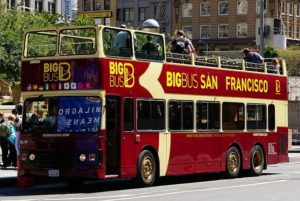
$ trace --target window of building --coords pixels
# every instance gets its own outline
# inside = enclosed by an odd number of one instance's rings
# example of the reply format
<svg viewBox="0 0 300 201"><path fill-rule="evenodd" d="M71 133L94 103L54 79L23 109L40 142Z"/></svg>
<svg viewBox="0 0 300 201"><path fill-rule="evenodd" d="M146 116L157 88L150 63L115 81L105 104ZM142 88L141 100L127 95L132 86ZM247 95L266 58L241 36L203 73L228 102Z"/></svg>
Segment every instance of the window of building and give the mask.
<svg viewBox="0 0 300 201"><path fill-rule="evenodd" d="M83 0L83 11L90 11L90 0Z"/></svg>
<svg viewBox="0 0 300 201"><path fill-rule="evenodd" d="M125 98L124 101L124 131L133 131L134 127L134 102L132 98Z"/></svg>
<svg viewBox="0 0 300 201"><path fill-rule="evenodd" d="M110 0L104 0L104 10L110 10Z"/></svg>
<svg viewBox="0 0 300 201"><path fill-rule="evenodd" d="M247 15L248 13L248 0L241 0L237 1L237 15Z"/></svg>
<svg viewBox="0 0 300 201"><path fill-rule="evenodd" d="M299 16L300 16L300 3L298 3L296 7L296 15Z"/></svg>
<svg viewBox="0 0 300 201"><path fill-rule="evenodd" d="M218 14L221 15L228 15L229 13L229 5L228 1L220 1L218 4Z"/></svg>
<svg viewBox="0 0 300 201"><path fill-rule="evenodd" d="M35 10L39 12L42 12L43 8L43 0L35 0Z"/></svg>
<svg viewBox="0 0 300 201"><path fill-rule="evenodd" d="M293 36L293 25L289 25L288 28L288 35L291 39Z"/></svg>
<svg viewBox="0 0 300 201"><path fill-rule="evenodd" d="M268 124L269 130L275 130L275 106L272 104L268 106Z"/></svg>
<svg viewBox="0 0 300 201"><path fill-rule="evenodd" d="M260 6L261 0L256 0L256 14L260 14ZM264 0L264 14L266 11L266 7L267 9L266 5L267 6L266 2L267 4L267 0Z"/></svg>
<svg viewBox="0 0 300 201"><path fill-rule="evenodd" d="M234 103L224 102L222 106L222 120L223 130L243 130L245 126L244 123L244 104L242 103Z"/></svg>
<svg viewBox="0 0 300 201"><path fill-rule="evenodd" d="M247 23L240 23L238 24L237 25L237 37L239 38L243 38L247 37L248 32L248 28Z"/></svg>
<svg viewBox="0 0 300 201"><path fill-rule="evenodd" d="M193 4L191 3L184 3L182 6L182 17L192 17Z"/></svg>
<svg viewBox="0 0 300 201"><path fill-rule="evenodd" d="M169 130L178 130L176 131L183 130L193 130L194 115L193 102L191 101L177 101L173 100L175 101L169 101L168 107L169 109Z"/></svg>
<svg viewBox="0 0 300 201"><path fill-rule="evenodd" d="M266 118L266 105L252 104L247 104L247 129L251 130L256 129L265 129L267 128L266 123L267 125Z"/></svg>
<svg viewBox="0 0 300 201"><path fill-rule="evenodd" d="M104 18L104 25L110 26L111 24L111 18L107 17L109 18Z"/></svg>
<svg viewBox="0 0 300 201"><path fill-rule="evenodd" d="M48 2L48 12L54 14L55 14L56 6L56 2Z"/></svg>
<svg viewBox="0 0 300 201"><path fill-rule="evenodd" d="M200 27L200 38L203 39L209 39L210 37L210 25L203 25L201 26Z"/></svg>
<svg viewBox="0 0 300 201"><path fill-rule="evenodd" d="M200 4L200 16L210 16L210 2L204 2Z"/></svg>
<svg viewBox="0 0 300 201"><path fill-rule="evenodd" d="M7 0L7 3L6 8L8 9L12 9L15 5L16 7L16 0Z"/></svg>
<svg viewBox="0 0 300 201"><path fill-rule="evenodd" d="M216 130L220 129L220 103L212 102L202 102L198 101L196 107L197 105L196 118L197 125L197 130Z"/></svg>
<svg viewBox="0 0 300 201"><path fill-rule="evenodd" d="M286 12L286 4L285 0L281 0L280 3L280 10L282 14L285 14Z"/></svg>
<svg viewBox="0 0 300 201"><path fill-rule="evenodd" d="M127 21L133 21L134 19L134 9L132 8L125 8L124 11L124 20Z"/></svg>
<svg viewBox="0 0 300 201"><path fill-rule="evenodd" d="M165 17L166 13L166 6L165 1L161 1L163 2L157 3L154 4L154 8L153 12L154 10L153 16L154 14L154 18L160 17L161 18Z"/></svg>
<svg viewBox="0 0 300 201"><path fill-rule="evenodd" d="M146 8L144 7L140 7L139 10L139 19L140 21L144 21L145 19Z"/></svg>
<svg viewBox="0 0 300 201"><path fill-rule="evenodd" d="M298 25L297 30L297 38L300 38L300 27Z"/></svg>
<svg viewBox="0 0 300 201"><path fill-rule="evenodd" d="M192 39L192 26L183 26L182 29L185 33L188 39Z"/></svg>
<svg viewBox="0 0 300 201"><path fill-rule="evenodd" d="M99 10L101 10L101 5L100 0L93 0L93 9L94 11Z"/></svg>
<svg viewBox="0 0 300 201"><path fill-rule="evenodd" d="M289 14L290 15L294 15L294 2L292 1L290 1Z"/></svg>
<svg viewBox="0 0 300 201"><path fill-rule="evenodd" d="M30 5L30 0L25 0L23 3L23 10L27 12L29 12L31 10Z"/></svg>
<svg viewBox="0 0 300 201"><path fill-rule="evenodd" d="M137 103L137 129L140 130L151 130L149 131L165 130L165 102L162 100L156 100L150 99L148 100L138 100Z"/></svg>
<svg viewBox="0 0 300 201"><path fill-rule="evenodd" d="M229 25L227 24L222 24L218 25L218 37L221 38L228 38L229 36Z"/></svg>

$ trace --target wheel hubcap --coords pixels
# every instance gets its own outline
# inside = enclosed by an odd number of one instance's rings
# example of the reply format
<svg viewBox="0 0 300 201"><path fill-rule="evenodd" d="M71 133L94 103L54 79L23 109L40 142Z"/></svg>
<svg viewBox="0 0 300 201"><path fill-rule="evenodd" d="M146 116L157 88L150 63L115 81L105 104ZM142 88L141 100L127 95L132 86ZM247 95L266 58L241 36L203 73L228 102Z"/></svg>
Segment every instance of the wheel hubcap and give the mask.
<svg viewBox="0 0 300 201"><path fill-rule="evenodd" d="M239 161L237 154L238 153L231 153L229 157L229 167L231 172L234 173L238 171L238 167Z"/></svg>
<svg viewBox="0 0 300 201"><path fill-rule="evenodd" d="M261 169L262 165L262 159L263 161L262 153L258 150L256 150L253 155L253 165L255 169Z"/></svg>
<svg viewBox="0 0 300 201"><path fill-rule="evenodd" d="M145 181L150 181L152 179L153 175L153 164L151 158L147 157L143 160L142 167L142 174Z"/></svg>

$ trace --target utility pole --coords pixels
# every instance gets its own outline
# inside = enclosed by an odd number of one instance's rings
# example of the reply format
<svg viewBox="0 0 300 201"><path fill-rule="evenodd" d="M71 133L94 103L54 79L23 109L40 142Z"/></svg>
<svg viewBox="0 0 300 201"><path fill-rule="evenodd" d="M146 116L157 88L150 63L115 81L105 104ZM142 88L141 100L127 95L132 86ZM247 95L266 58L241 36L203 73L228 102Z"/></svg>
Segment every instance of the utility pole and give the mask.
<svg viewBox="0 0 300 201"><path fill-rule="evenodd" d="M260 0L260 53L263 58L264 56L264 0Z"/></svg>

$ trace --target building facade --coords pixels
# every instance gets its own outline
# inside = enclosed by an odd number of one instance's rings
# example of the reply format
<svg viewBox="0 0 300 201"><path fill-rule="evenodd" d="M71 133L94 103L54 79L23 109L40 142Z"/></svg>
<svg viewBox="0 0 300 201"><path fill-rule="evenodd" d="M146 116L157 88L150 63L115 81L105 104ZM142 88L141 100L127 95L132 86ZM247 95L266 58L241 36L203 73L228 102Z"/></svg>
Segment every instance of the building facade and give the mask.
<svg viewBox="0 0 300 201"><path fill-rule="evenodd" d="M172 15L172 30L179 29L183 29L193 41L194 45L200 50L212 50L216 51L239 50L243 48L248 47L255 49L259 48L260 42L260 0L173 0ZM287 45L298 44L300 37L300 1L296 0L265 0L264 9L264 41L265 45L269 44L277 48L285 49Z"/></svg>
<svg viewBox="0 0 300 201"><path fill-rule="evenodd" d="M117 20L116 14L117 16L116 0L78 0L78 15L84 14L89 16L90 17L94 18L96 24L108 25L112 26L116 26L116 18Z"/></svg>
<svg viewBox="0 0 300 201"><path fill-rule="evenodd" d="M10 9L14 7L14 6L18 6L18 8L22 9L29 12L39 11L39 12L43 11L59 14L59 15L62 14L62 1L65 1L63 0L1 0L1 4L5 6L6 9Z"/></svg>

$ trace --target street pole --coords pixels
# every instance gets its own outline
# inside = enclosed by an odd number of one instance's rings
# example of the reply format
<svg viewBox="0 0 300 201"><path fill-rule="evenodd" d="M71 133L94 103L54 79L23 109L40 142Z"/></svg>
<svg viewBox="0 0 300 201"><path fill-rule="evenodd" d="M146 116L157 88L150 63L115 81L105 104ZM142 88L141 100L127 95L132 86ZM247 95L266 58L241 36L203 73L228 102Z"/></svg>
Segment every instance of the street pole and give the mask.
<svg viewBox="0 0 300 201"><path fill-rule="evenodd" d="M264 0L260 0L260 53L263 58L264 56L264 33L263 35L264 31Z"/></svg>

